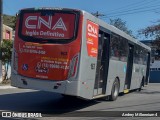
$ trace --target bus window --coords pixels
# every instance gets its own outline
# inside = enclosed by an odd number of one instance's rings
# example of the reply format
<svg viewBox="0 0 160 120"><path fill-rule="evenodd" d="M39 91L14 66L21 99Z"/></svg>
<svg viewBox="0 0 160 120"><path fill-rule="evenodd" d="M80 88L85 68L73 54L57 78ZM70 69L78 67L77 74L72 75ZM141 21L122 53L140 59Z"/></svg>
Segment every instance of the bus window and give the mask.
<svg viewBox="0 0 160 120"><path fill-rule="evenodd" d="M50 43L59 42L57 43L63 42L67 40L71 40L75 38L76 32L76 28L78 24L76 24L77 20L77 14L73 12L68 12L58 11L58 12L51 10L30 10L22 10L20 14L20 18L19 27L20 25L19 32L19 37L23 39L22 40L30 42L45 42Z"/></svg>
<svg viewBox="0 0 160 120"><path fill-rule="evenodd" d="M119 60L120 54L119 48L120 44L119 36L114 34L111 36L111 45L110 43L111 47L111 59L115 60Z"/></svg>
<svg viewBox="0 0 160 120"><path fill-rule="evenodd" d="M127 61L128 49L128 43L126 39L122 37L120 37L120 43L119 47L120 51L120 61L126 62Z"/></svg>

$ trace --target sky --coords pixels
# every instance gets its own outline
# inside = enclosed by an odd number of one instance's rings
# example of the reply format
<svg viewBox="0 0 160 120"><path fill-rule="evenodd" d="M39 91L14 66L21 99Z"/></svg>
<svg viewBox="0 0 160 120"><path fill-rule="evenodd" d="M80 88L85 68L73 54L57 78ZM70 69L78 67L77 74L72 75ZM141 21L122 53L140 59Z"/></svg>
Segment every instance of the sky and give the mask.
<svg viewBox="0 0 160 120"><path fill-rule="evenodd" d="M109 23L109 20L112 19L120 18L124 21L126 21L127 27L131 30L133 31L133 35L137 37L137 31L151 25L158 24L157 20L160 20L160 0L3 0L3 13L6 14L11 15L15 15L20 9L34 7L54 7L71 8L80 9L92 13L98 12L105 15L99 18L105 21ZM143 37L138 37L138 39L146 39Z"/></svg>

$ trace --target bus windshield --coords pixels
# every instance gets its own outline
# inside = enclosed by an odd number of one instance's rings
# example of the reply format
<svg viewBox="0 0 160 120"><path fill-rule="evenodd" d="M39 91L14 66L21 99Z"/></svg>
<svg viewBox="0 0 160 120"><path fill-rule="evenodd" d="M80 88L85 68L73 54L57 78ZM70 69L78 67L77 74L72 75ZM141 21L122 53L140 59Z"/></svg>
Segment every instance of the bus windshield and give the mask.
<svg viewBox="0 0 160 120"><path fill-rule="evenodd" d="M53 42L68 41L74 39L76 36L76 31L78 23L77 22L77 16L76 12L69 11L69 12L58 11L50 10L22 10L20 14L19 31L19 36L22 40L30 42L41 42L45 40L45 41L49 42Z"/></svg>

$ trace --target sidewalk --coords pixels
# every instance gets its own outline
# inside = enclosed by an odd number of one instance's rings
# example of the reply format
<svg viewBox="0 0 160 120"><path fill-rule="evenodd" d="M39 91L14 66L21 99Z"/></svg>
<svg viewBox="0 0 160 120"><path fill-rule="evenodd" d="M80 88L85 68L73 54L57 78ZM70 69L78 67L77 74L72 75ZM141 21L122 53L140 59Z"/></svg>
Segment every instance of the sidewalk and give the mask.
<svg viewBox="0 0 160 120"><path fill-rule="evenodd" d="M6 89L17 88L15 87L14 87L9 84L0 84L0 89Z"/></svg>

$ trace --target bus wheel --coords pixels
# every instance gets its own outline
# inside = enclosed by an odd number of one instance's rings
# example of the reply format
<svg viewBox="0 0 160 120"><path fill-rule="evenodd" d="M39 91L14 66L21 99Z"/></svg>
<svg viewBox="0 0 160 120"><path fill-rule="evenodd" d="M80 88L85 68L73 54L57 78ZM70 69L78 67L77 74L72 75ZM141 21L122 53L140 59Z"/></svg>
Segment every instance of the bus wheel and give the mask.
<svg viewBox="0 0 160 120"><path fill-rule="evenodd" d="M138 91L141 91L143 86L143 79L140 84L140 88L139 86Z"/></svg>
<svg viewBox="0 0 160 120"><path fill-rule="evenodd" d="M141 83L140 84L140 88L139 86L138 91L141 91L142 89L143 86L144 88L144 78L143 76Z"/></svg>
<svg viewBox="0 0 160 120"><path fill-rule="evenodd" d="M118 79L116 78L113 84L111 92L111 95L109 96L109 100L113 101L116 100L119 94L119 90L120 86Z"/></svg>

